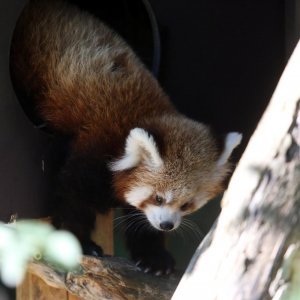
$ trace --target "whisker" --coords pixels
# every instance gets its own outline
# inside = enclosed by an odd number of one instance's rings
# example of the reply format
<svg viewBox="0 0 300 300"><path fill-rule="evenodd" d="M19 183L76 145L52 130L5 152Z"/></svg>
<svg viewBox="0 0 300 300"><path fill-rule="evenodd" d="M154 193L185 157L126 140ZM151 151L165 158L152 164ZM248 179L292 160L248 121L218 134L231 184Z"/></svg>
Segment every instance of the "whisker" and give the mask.
<svg viewBox="0 0 300 300"><path fill-rule="evenodd" d="M141 219L132 221L125 229L125 232L129 232L127 231L131 230L135 233L136 233L141 229L139 228L143 227L146 222L147 221L143 218Z"/></svg>
<svg viewBox="0 0 300 300"><path fill-rule="evenodd" d="M118 223L117 223L113 226L116 228L120 226L120 225L125 223L126 225L126 221L127 222L131 223L131 221L133 222L138 220L144 217L143 214L138 214L134 215L128 216L124 216L124 218L120 219L118 219Z"/></svg>
<svg viewBox="0 0 300 300"><path fill-rule="evenodd" d="M202 239L205 237L205 233L200 229L199 225L191 220L188 220L188 221L192 227L193 227L196 232L198 232L199 237Z"/></svg>
<svg viewBox="0 0 300 300"><path fill-rule="evenodd" d="M114 207L113 210L136 210L136 208L134 207Z"/></svg>
<svg viewBox="0 0 300 300"><path fill-rule="evenodd" d="M124 215L114 218L114 222L116 220L122 219L125 219L133 217L140 215L145 215L142 213L138 213L140 212L137 213L128 215Z"/></svg>
<svg viewBox="0 0 300 300"><path fill-rule="evenodd" d="M142 221L136 224L137 225L135 229L135 233L139 233L137 232L142 231L143 228L147 226L147 224L145 220L140 220Z"/></svg>
<svg viewBox="0 0 300 300"><path fill-rule="evenodd" d="M200 240L205 236L203 232L200 229L198 225L194 222L188 219L183 219L182 222L182 228L187 230L186 232L191 238L190 233L192 233L193 237L199 240Z"/></svg>
<svg viewBox="0 0 300 300"><path fill-rule="evenodd" d="M145 224L145 220L139 220L141 221L131 223L130 226L129 225L126 229L126 232L130 231L131 234L138 234L141 229Z"/></svg>
<svg viewBox="0 0 300 300"><path fill-rule="evenodd" d="M184 244L186 245L187 243L187 234L186 236L187 231L185 229L184 224L181 224L183 225L178 228L178 233L181 238L182 239Z"/></svg>
<svg viewBox="0 0 300 300"><path fill-rule="evenodd" d="M146 230L151 231L156 231L156 230L149 222L145 217L144 221L145 221L138 229L138 231Z"/></svg>

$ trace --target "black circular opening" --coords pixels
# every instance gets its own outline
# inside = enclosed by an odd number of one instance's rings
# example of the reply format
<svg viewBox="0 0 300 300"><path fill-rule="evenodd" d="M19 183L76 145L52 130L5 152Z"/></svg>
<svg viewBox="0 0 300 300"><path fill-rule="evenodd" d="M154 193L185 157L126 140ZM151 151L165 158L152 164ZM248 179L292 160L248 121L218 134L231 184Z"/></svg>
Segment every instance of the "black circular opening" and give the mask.
<svg viewBox="0 0 300 300"><path fill-rule="evenodd" d="M67 1L78 6L82 9L89 12L97 18L104 22L119 34L133 49L143 62L152 72L154 76L158 75L160 60L160 40L158 27L155 15L148 0L109 0L105 1L85 0L69 0ZM35 127L39 128L46 132L49 131L45 122L41 119L31 101L23 95L15 88L16 95L25 113Z"/></svg>

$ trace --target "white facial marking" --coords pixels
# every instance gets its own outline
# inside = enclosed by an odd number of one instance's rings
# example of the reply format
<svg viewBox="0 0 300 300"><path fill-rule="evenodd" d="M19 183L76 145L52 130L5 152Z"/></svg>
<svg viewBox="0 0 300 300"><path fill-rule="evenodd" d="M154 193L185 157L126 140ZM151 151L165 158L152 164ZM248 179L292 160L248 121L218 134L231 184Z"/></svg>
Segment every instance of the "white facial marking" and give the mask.
<svg viewBox="0 0 300 300"><path fill-rule="evenodd" d="M152 226L159 230L162 230L159 225L163 222L169 222L173 224L174 225L173 230L177 228L180 225L181 221L181 214L180 212L168 207L149 205L145 209L144 213L145 212L147 218Z"/></svg>
<svg viewBox="0 0 300 300"><path fill-rule="evenodd" d="M166 201L166 203L170 203L173 199L173 195L172 191L167 191L164 196L164 197Z"/></svg>
<svg viewBox="0 0 300 300"><path fill-rule="evenodd" d="M153 168L159 168L163 165L163 161L160 155L153 137L149 133L143 129L139 128L135 128L130 131L126 141L125 152L123 157L109 166L112 171L120 171L132 168L136 166L144 159L149 166Z"/></svg>
<svg viewBox="0 0 300 300"><path fill-rule="evenodd" d="M173 193L172 191L169 191L165 192L158 192L157 195L163 198L166 202L166 203L170 203L173 199Z"/></svg>
<svg viewBox="0 0 300 300"><path fill-rule="evenodd" d="M153 194L153 190L151 187L145 186L139 186L132 188L130 191L125 194L125 198L127 202L131 205L136 207L142 203L142 202L148 198Z"/></svg>
<svg viewBox="0 0 300 300"><path fill-rule="evenodd" d="M228 133L225 139L225 146L223 152L220 157L217 163L218 166L221 166L225 164L229 158L232 152L240 143L242 139L242 134L235 132L232 132Z"/></svg>

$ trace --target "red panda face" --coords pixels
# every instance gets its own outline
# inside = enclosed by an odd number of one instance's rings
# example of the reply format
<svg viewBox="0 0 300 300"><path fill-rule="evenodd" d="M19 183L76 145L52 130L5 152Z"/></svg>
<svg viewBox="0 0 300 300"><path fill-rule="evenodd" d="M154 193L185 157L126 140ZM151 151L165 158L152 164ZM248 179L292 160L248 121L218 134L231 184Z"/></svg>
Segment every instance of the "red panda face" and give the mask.
<svg viewBox="0 0 300 300"><path fill-rule="evenodd" d="M223 152L219 154L212 139L206 136L201 140L198 136L194 140L186 139L182 144L175 143L161 155L153 137L144 130L136 127L130 133L126 141L125 154L118 160L109 165L114 174L114 184L117 197L129 204L144 212L150 224L156 229L166 231L174 230L180 225L182 217L200 208L208 201L223 191L223 182L229 170L229 165L227 161L234 147L238 145L241 139L241 134L231 133L227 135Z"/></svg>
<svg viewBox="0 0 300 300"><path fill-rule="evenodd" d="M117 189L118 198L135 207L145 214L150 224L155 228L159 230L168 231L173 230L180 226L183 217L197 210L207 203L207 201L216 196L223 191L223 179L226 174L228 168L221 168L225 171L222 175L219 171L216 177L213 165L208 170L195 166L193 170L185 173L181 168L170 167L166 161L164 164L161 168L155 170L146 166L139 166L133 169L116 174L115 179L115 186Z"/></svg>
<svg viewBox="0 0 300 300"><path fill-rule="evenodd" d="M153 188L149 186L139 187L133 188L125 194L125 198L128 203L133 206L144 212L148 220L153 227L159 230L169 231L175 229L180 225L182 216L180 212L177 208L170 205L170 201L172 201L172 193L170 192L165 194L165 196L162 194L155 193Z"/></svg>
<svg viewBox="0 0 300 300"><path fill-rule="evenodd" d="M172 190L170 188L164 191L160 188L159 190L149 185L141 186L132 186L124 195L125 201L129 204L144 212L150 224L155 228L159 230L168 231L173 230L180 226L182 217L191 213L199 209L211 198L217 195L221 190L215 190L215 193L206 193L200 192L197 196L197 190L195 184L195 191L191 194L191 188L186 188L178 189L178 186Z"/></svg>

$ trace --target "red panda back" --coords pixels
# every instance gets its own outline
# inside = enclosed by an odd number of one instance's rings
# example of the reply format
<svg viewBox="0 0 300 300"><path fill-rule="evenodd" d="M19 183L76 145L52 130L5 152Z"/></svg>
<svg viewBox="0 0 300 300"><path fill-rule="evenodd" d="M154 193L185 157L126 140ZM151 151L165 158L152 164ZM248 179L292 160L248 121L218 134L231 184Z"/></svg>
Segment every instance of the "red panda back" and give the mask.
<svg viewBox="0 0 300 300"><path fill-rule="evenodd" d="M12 44L11 57L11 68L16 86L26 95L34 101L40 115L52 128L66 134L79 135L83 132L99 132L99 127L104 134L118 134L129 130L133 124L138 124L143 118L173 110L172 106L156 81L122 39L104 24L85 12L62 1L33 0L26 6L17 24Z"/></svg>

